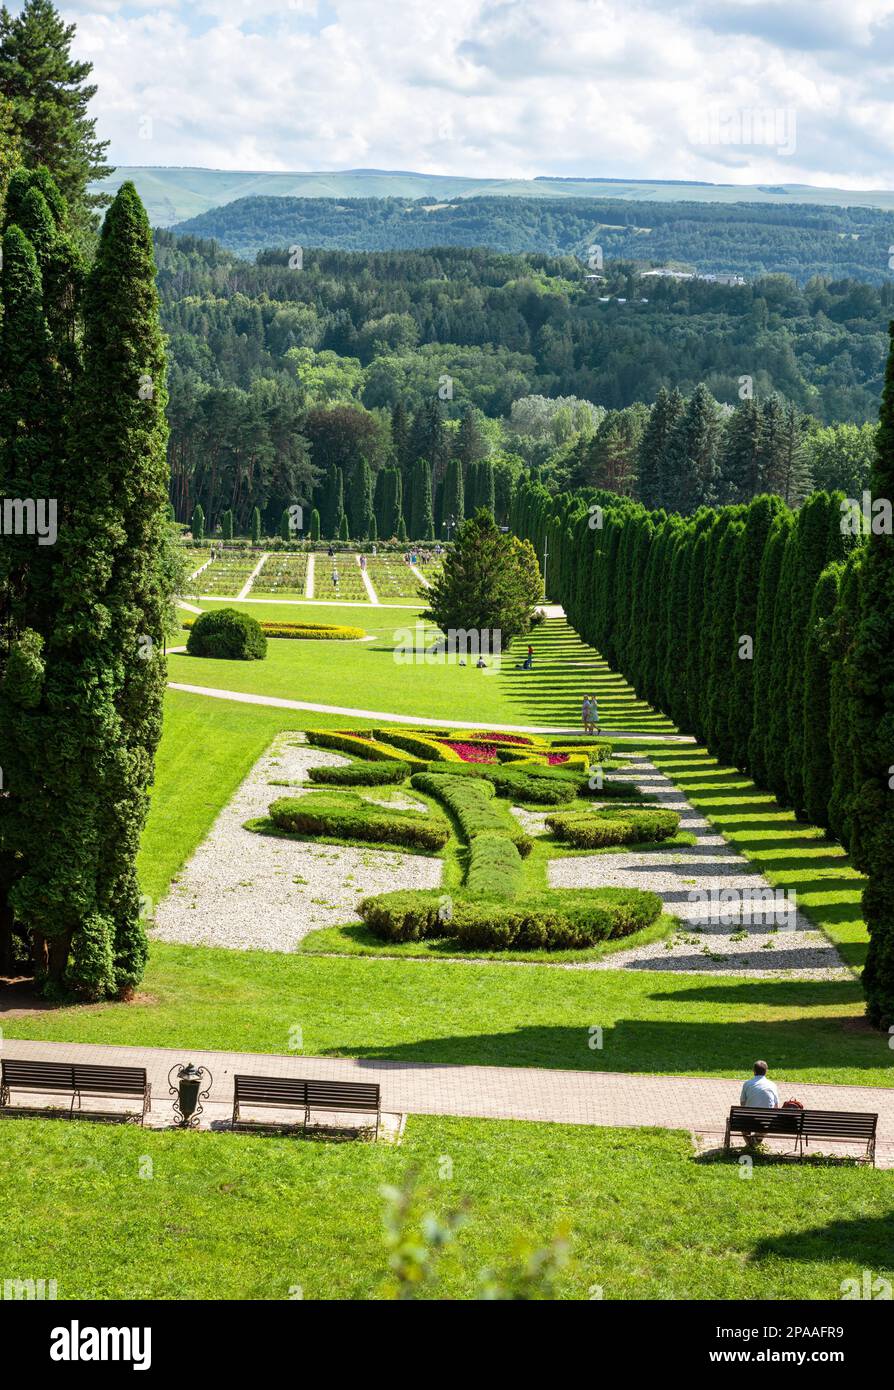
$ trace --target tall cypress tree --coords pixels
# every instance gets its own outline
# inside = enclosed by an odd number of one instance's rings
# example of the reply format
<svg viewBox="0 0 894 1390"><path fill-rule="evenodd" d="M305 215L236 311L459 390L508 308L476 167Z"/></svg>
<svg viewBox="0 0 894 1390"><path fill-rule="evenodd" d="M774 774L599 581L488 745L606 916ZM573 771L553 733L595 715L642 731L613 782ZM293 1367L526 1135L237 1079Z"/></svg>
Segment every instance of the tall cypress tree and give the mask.
<svg viewBox="0 0 894 1390"><path fill-rule="evenodd" d="M748 767L757 786L770 787L771 739L770 723L773 710L771 695L776 667L774 641L776 633L776 609L783 563L794 522L791 512L783 508L772 521L761 561L757 602L753 680L753 721L748 743Z"/></svg>
<svg viewBox="0 0 894 1390"><path fill-rule="evenodd" d="M444 482L443 507L443 521L447 522L453 517L455 527L463 520L465 513L465 502L462 463L456 458L449 460Z"/></svg>
<svg viewBox="0 0 894 1390"><path fill-rule="evenodd" d="M351 532L354 539L364 540L369 539L373 514L372 493L372 474L367 460L361 455L355 463L349 494L349 519Z"/></svg>
<svg viewBox="0 0 894 1390"><path fill-rule="evenodd" d="M840 595L840 588L844 564L835 560L823 570L814 588L805 642L804 667L807 698L805 702L802 740L804 801L807 816L815 825L830 827L830 805L834 781L834 760L832 742L831 690L834 616Z"/></svg>
<svg viewBox="0 0 894 1390"><path fill-rule="evenodd" d="M752 500L745 514L745 531L743 535L733 623L735 643L730 659L729 731L730 743L729 758L734 765L744 770L751 767L750 743L754 722L756 693L761 687L756 677L760 646L764 638L759 639L761 591L761 573L768 541L775 519L786 509L781 499L762 494Z"/></svg>
<svg viewBox="0 0 894 1390"><path fill-rule="evenodd" d="M747 398L733 413L726 424L721 457L721 489L724 500L730 502L748 502L761 491L761 434L762 416L757 402Z"/></svg>
<svg viewBox="0 0 894 1390"><path fill-rule="evenodd" d="M125 183L108 212L86 289L83 314L83 371L77 383L69 447L55 462L55 488L63 509L53 573L54 612L40 643L20 644L13 667L14 685L25 686L32 731L29 742L42 748L33 773L39 784L22 817L29 850L24 872L9 896L17 917L33 934L39 971L57 988L63 983L92 998L132 989L141 976L147 950L134 862L146 813L166 677L163 642L170 615L171 579L166 560L167 471L163 340L159 325L151 231L133 185Z"/></svg>
<svg viewBox="0 0 894 1390"><path fill-rule="evenodd" d="M858 867L870 876L863 897L863 911L871 941L862 978L871 1022L886 1029L894 1025L894 792L894 645L890 639L894 624L894 536L879 529L870 534L860 570L860 607L851 670L853 697L857 794L853 798L852 852ZM871 488L873 498L894 499L894 322L892 326Z"/></svg>
<svg viewBox="0 0 894 1390"><path fill-rule="evenodd" d="M805 654L815 587L823 570L830 561L844 559L845 553L841 505L844 493L816 493L806 501L798 513L795 534L796 553L793 557L790 618L787 646L788 667L785 698L788 715L788 732L785 751L785 781L788 799L798 815L806 816L804 781L804 722L814 719L814 692L806 681Z"/></svg>
<svg viewBox="0 0 894 1390"><path fill-rule="evenodd" d="M828 823L832 832L848 850L851 846L854 799L857 788L858 767L856 758L853 663L860 602L860 570L865 554L865 547L860 547L849 555L840 575L838 598L830 626L829 640L835 656L830 675L829 710L829 731L832 759L832 783L829 796Z"/></svg>
<svg viewBox="0 0 894 1390"><path fill-rule="evenodd" d="M197 503L193 511L190 530L194 540L201 541L204 539L205 529L205 514L201 504Z"/></svg>
<svg viewBox="0 0 894 1390"><path fill-rule="evenodd" d="M434 539L431 471L427 460L419 458L414 466L411 511L409 529L411 538L418 541Z"/></svg>
<svg viewBox="0 0 894 1390"><path fill-rule="evenodd" d="M670 392L662 386L658 392L638 447L637 456L637 495L647 508L656 508L664 505L667 499L668 483L668 449L671 433L681 414L684 406L683 398L677 387Z"/></svg>
<svg viewBox="0 0 894 1390"><path fill-rule="evenodd" d="M719 417L717 404L705 386L701 383L686 403L670 434L668 444L664 503L670 509L685 515L693 513L700 505L714 503L718 472Z"/></svg>

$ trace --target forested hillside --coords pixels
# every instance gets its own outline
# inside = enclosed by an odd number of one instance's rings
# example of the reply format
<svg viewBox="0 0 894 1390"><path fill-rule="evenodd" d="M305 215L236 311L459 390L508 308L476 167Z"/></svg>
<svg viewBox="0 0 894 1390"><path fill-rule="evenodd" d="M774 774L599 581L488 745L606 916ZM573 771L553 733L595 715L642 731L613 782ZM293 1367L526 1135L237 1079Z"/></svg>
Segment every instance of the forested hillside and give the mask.
<svg viewBox="0 0 894 1390"><path fill-rule="evenodd" d="M430 468L435 526L457 505L440 502L451 458L467 464L488 456L503 479L537 468L549 486L606 486L681 507L748 496L759 481L797 502L809 477L853 489L866 474L864 433L822 435L819 425L872 420L881 382L892 288L816 278L804 287L780 275L732 288L701 281L649 283L647 296L627 263L609 263L595 288L575 259L503 254L455 247L426 252L359 253L308 250L300 268L290 268L288 252L265 252L256 263L242 261L214 244L156 233L164 324L169 336L172 494L179 519L187 521L199 501L212 528L228 509L243 531L256 505L272 530L289 504L316 504L324 516L337 517L335 468L348 492L359 460L369 466L371 487L382 469L398 467L406 490L420 459ZM663 389L675 393L669 405L675 443L645 435L652 405ZM764 462L757 456L760 431L774 441ZM458 445L462 427L476 437ZM787 438L788 463L778 455Z"/></svg>
<svg viewBox="0 0 894 1390"><path fill-rule="evenodd" d="M370 251L424 249L445 245L488 248L498 251L584 256L593 242L602 246L605 256L640 260L647 264L681 263L704 272L735 272L750 277L783 272L804 283L812 276L853 277L879 286L890 280L891 213L868 207L827 207L805 204L776 206L757 203L717 203L632 201L609 197L457 197L440 202L434 198L258 197L252 195L205 212L173 228L177 233L214 238L241 256L254 257L257 251L297 243L306 247Z"/></svg>

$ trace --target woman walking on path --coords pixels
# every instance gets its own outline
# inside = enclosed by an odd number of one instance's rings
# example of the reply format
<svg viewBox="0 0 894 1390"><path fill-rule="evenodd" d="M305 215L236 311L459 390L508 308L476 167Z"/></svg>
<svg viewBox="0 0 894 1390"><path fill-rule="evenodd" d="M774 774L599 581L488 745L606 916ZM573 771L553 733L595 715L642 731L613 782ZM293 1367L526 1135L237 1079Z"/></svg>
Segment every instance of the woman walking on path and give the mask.
<svg viewBox="0 0 894 1390"><path fill-rule="evenodd" d="M582 711L582 721L585 734L591 732L590 727L590 698L586 695L583 700Z"/></svg>
<svg viewBox="0 0 894 1390"><path fill-rule="evenodd" d="M598 733L599 715L597 697L592 694L589 698L590 727L588 732L593 733Z"/></svg>

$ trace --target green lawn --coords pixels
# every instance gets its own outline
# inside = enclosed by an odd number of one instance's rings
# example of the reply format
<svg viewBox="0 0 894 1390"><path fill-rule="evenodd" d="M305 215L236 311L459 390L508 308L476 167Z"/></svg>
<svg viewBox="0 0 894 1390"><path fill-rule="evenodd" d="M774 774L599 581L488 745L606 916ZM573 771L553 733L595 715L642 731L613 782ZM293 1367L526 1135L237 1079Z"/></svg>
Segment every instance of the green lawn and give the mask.
<svg viewBox="0 0 894 1390"><path fill-rule="evenodd" d="M556 1297L576 1299L839 1299L843 1279L861 1279L863 1269L892 1278L890 1219L894 1174L845 1166L756 1164L751 1182L742 1182L738 1162L696 1159L684 1133L410 1116L401 1146L275 1137L143 1131L133 1127L12 1119L0 1123L0 1184L4 1193L0 1262L5 1278L57 1278L59 1299L369 1299L382 1295L388 1277L381 1186L400 1184L415 1169L416 1189L410 1232L429 1211L443 1216L468 1202L466 1222L440 1258L435 1298L476 1298L481 1269L517 1269L521 1251L543 1246L564 1229L569 1237L570 1261L557 1280ZM40 1179L35 1181L35 1152L40 1154Z"/></svg>
<svg viewBox="0 0 894 1390"><path fill-rule="evenodd" d="M862 992L857 982L754 979L620 970L567 970L549 965L524 965L246 952L155 943L137 1002L66 1007L6 1019L8 1037L286 1053L292 1026L302 1027L306 1053L397 1060L736 1077L746 1071L755 1057L768 1056L777 1080L887 1086L894 1084L887 1038L864 1025ZM603 1028L603 1050L590 1050L590 1027Z"/></svg>
<svg viewBox="0 0 894 1390"><path fill-rule="evenodd" d="M416 609L386 609L380 613L370 604L365 609L311 604L291 607L274 604L233 604L259 618L290 621L340 621L361 626L378 640L353 644L270 640L266 660L255 662L209 660L174 654L169 659L169 679L173 682L395 713L417 720L421 717L548 726L580 726L582 695L596 693L604 726L631 732L673 732L672 723L636 697L622 677L610 671L604 661L562 620L551 619L533 632L534 668L526 673L518 668L525 649L504 654L500 670L480 671L472 663L466 666L400 659L400 650L415 641Z"/></svg>

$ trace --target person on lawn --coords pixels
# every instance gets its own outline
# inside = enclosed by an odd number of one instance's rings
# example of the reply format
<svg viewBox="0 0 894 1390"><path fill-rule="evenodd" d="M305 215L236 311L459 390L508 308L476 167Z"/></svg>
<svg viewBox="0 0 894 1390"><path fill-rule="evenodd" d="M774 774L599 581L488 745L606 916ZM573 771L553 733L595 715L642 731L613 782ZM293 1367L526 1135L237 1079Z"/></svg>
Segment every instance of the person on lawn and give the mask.
<svg viewBox="0 0 894 1390"><path fill-rule="evenodd" d="M590 723L590 727L586 732L593 733L598 733L599 715L597 697L592 694L589 698Z"/></svg>
<svg viewBox="0 0 894 1390"><path fill-rule="evenodd" d="M582 721L585 734L590 732L590 700L589 696L585 696L583 700L582 711Z"/></svg>

